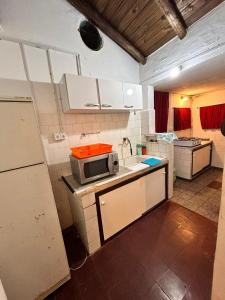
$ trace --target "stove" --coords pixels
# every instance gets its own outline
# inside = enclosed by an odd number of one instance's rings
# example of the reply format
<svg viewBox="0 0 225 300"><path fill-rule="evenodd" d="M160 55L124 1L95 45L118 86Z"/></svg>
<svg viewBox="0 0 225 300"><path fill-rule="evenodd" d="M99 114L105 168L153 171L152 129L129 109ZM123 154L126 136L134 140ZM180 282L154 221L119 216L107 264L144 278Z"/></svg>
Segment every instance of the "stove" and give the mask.
<svg viewBox="0 0 225 300"><path fill-rule="evenodd" d="M191 147L196 146L201 144L201 139L196 137L190 137L192 138L185 137L181 137L179 138L174 140L174 145L176 146Z"/></svg>

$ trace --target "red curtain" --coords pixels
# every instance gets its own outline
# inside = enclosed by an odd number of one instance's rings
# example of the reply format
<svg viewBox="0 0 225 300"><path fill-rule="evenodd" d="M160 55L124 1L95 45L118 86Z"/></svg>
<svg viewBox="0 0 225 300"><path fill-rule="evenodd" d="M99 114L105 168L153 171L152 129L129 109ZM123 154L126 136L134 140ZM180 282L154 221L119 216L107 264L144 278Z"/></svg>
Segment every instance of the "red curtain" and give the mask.
<svg viewBox="0 0 225 300"><path fill-rule="evenodd" d="M174 130L176 131L183 130L191 128L191 109L189 108L174 108Z"/></svg>
<svg viewBox="0 0 225 300"><path fill-rule="evenodd" d="M218 104L220 105L216 105L204 107L200 107L200 117L202 128L203 129L216 129L221 128L223 122L225 118L225 104Z"/></svg>
<svg viewBox="0 0 225 300"><path fill-rule="evenodd" d="M154 91L154 100L155 118L155 129L157 133L163 132L167 132L168 113L169 109L169 93L167 92Z"/></svg>

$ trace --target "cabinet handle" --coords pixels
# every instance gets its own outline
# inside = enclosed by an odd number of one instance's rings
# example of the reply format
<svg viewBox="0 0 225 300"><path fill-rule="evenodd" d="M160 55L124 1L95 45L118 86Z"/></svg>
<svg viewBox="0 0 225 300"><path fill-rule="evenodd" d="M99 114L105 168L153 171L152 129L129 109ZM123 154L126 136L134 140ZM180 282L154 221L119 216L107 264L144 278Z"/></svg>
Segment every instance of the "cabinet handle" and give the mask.
<svg viewBox="0 0 225 300"><path fill-rule="evenodd" d="M112 105L108 104L102 104L102 107L112 107Z"/></svg>
<svg viewBox="0 0 225 300"><path fill-rule="evenodd" d="M104 206L105 205L105 201L101 201L101 206Z"/></svg>
<svg viewBox="0 0 225 300"><path fill-rule="evenodd" d="M99 104L89 103L85 104L86 107L99 107Z"/></svg>
<svg viewBox="0 0 225 300"><path fill-rule="evenodd" d="M128 108L133 108L135 106L131 105L131 106L126 105L123 107Z"/></svg>

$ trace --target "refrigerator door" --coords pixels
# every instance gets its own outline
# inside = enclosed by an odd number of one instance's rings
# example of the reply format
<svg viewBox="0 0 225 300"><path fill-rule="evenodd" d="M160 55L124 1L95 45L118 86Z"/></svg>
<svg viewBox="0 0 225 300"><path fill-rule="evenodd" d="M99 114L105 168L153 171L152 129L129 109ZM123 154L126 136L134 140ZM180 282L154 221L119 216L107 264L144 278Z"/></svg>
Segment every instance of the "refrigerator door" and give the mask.
<svg viewBox="0 0 225 300"><path fill-rule="evenodd" d="M0 173L1 208L0 211L0 255L1 277L8 300L22 300L43 299L47 290L49 292L70 278L70 274L59 222L46 164L42 164L34 166Z"/></svg>
<svg viewBox="0 0 225 300"><path fill-rule="evenodd" d="M41 143L40 136L38 128L34 110L32 102L26 101L25 102L21 101L16 102L10 101L0 101L0 147L1 151L0 160L0 172L13 169L36 164L44 161L44 157L43 150Z"/></svg>

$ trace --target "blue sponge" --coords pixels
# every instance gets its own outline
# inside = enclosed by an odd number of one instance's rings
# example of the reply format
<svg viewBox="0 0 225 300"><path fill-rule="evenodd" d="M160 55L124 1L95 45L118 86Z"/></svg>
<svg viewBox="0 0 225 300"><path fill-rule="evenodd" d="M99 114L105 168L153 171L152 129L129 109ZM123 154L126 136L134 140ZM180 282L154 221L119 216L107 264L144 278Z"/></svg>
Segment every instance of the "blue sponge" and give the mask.
<svg viewBox="0 0 225 300"><path fill-rule="evenodd" d="M149 158L149 159L144 160L142 163L146 164L150 166L155 166L161 163L161 161L157 159L153 158Z"/></svg>

